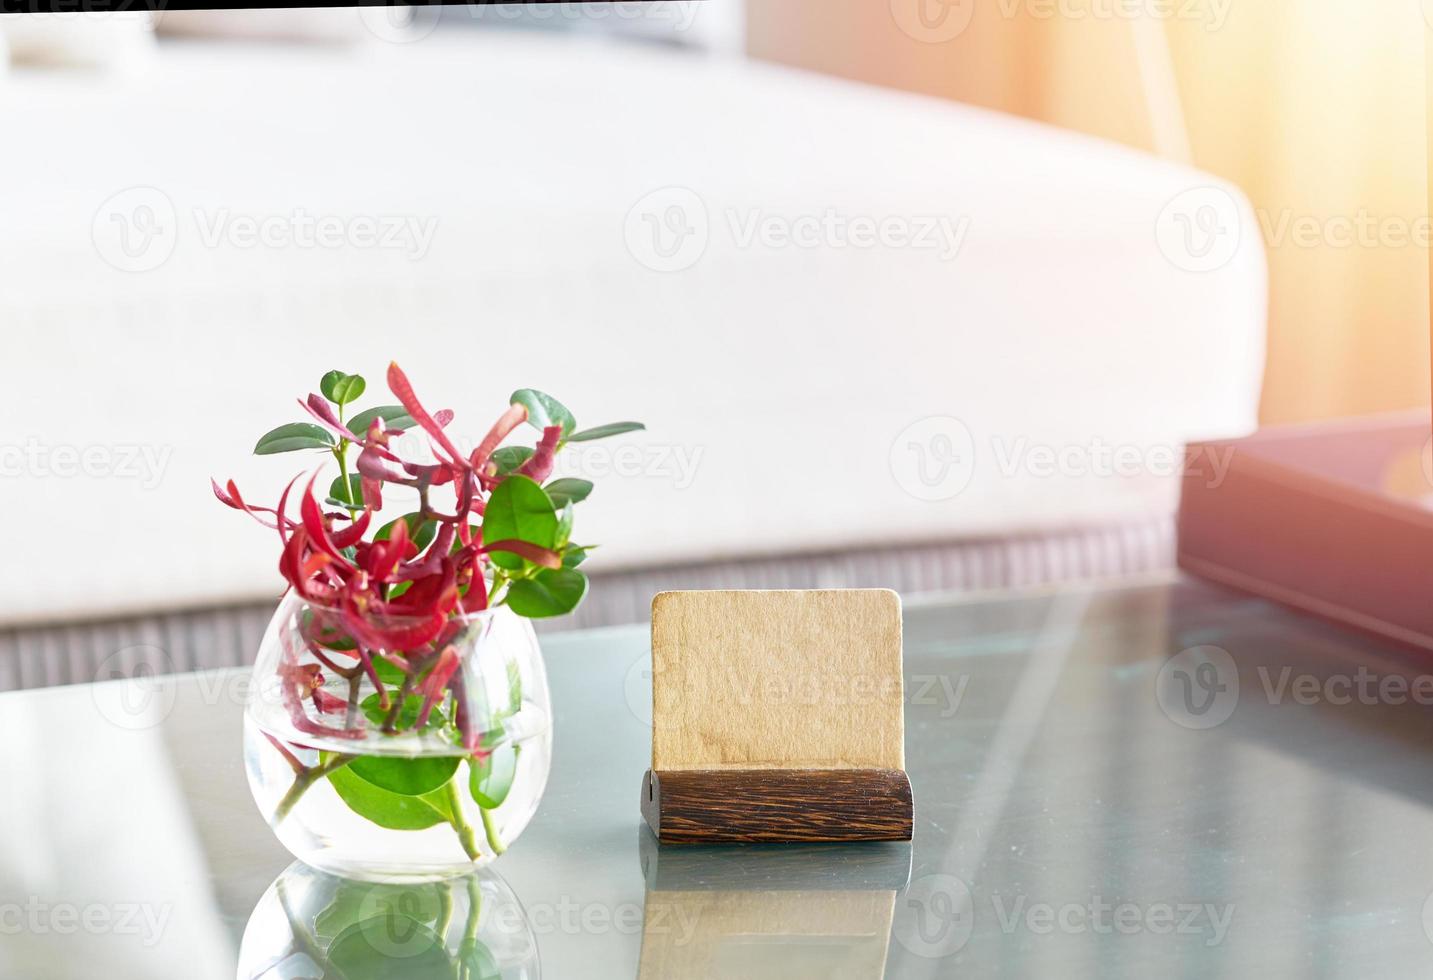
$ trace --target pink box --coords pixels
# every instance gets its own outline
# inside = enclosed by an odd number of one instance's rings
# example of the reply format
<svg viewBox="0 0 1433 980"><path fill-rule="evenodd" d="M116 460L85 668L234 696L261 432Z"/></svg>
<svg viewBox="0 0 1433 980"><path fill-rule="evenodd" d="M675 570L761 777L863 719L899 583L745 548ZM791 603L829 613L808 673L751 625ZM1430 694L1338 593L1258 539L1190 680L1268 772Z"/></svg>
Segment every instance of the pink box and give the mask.
<svg viewBox="0 0 1433 980"><path fill-rule="evenodd" d="M1430 460L1430 415L1421 411L1265 430L1246 439L1191 445L1178 518L1178 561L1181 569L1428 652L1433 650L1433 464Z"/></svg>

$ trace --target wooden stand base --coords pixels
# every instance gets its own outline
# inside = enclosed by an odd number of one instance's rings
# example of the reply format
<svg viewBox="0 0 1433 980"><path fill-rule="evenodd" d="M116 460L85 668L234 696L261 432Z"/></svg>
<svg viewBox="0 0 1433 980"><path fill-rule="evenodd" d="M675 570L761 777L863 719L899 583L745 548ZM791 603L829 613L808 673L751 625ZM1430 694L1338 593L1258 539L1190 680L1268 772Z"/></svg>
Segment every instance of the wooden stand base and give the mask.
<svg viewBox="0 0 1433 980"><path fill-rule="evenodd" d="M643 781L641 807L644 818L661 843L761 843L877 841L910 841L913 830L913 800L910 782L904 770L759 769L755 770L697 770L647 771Z"/></svg>

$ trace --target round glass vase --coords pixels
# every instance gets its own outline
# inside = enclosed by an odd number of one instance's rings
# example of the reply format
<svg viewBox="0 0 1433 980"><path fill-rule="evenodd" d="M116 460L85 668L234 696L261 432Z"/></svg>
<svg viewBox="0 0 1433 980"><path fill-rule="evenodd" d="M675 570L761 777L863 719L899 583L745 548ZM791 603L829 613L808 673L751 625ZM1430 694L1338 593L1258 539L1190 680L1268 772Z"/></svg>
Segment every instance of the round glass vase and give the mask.
<svg viewBox="0 0 1433 980"><path fill-rule="evenodd" d="M500 856L530 822L545 788L551 760L551 710L543 658L531 624L504 607L448 619L440 637L411 650L374 648L373 636L393 637L424 628L421 620L348 623L367 634L363 655L338 613L290 595L281 602L260 645L245 713L244 760L252 795L277 837L293 855L310 866L340 876L375 882L434 881L466 874Z"/></svg>

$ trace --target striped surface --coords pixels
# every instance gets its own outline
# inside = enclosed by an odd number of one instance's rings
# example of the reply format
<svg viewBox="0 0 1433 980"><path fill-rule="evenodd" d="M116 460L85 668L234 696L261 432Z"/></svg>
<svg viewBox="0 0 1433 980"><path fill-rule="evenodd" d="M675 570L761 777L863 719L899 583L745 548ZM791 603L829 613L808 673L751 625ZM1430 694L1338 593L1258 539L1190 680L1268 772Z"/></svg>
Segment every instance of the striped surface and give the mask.
<svg viewBox="0 0 1433 980"><path fill-rule="evenodd" d="M1142 574L1174 565L1173 529L1168 519L1146 524L1030 537L720 562L677 568L656 568L594 576L592 592L577 613L539 628L564 630L647 621L652 595L662 590L709 588L811 588L890 587L904 594L1015 589L1054 582ZM147 616L123 620L0 630L0 690L68 684L148 672L163 673L248 664L253 656L273 609L272 602Z"/></svg>

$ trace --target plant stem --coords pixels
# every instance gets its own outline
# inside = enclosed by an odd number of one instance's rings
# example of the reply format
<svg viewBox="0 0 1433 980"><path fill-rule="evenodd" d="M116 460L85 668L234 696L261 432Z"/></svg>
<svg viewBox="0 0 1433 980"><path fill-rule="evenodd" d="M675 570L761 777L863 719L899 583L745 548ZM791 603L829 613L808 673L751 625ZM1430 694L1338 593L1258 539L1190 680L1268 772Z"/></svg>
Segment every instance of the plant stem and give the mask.
<svg viewBox="0 0 1433 980"><path fill-rule="evenodd" d="M465 925L464 936L464 942L476 942L478 934L482 904L482 898L480 886L476 877L468 877L467 888L469 901Z"/></svg>
<svg viewBox="0 0 1433 980"><path fill-rule="evenodd" d="M339 439L333 451L339 465L343 490L342 498L346 503L346 507L352 520L359 509L357 506L358 502L351 499L352 497L346 462L346 458L348 446L347 440ZM340 424L344 423L345 407L341 404L336 407Z"/></svg>
<svg viewBox="0 0 1433 980"><path fill-rule="evenodd" d="M483 856L473 829L463 815L461 800L458 793L456 780L446 783L445 790L450 816L450 822L457 834L459 841L470 860L476 861Z"/></svg>
<svg viewBox="0 0 1433 980"><path fill-rule="evenodd" d="M307 767L296 773L294 782L276 807L273 819L274 826L281 823L306 792L316 783L333 772L349 764L357 756L351 755L334 755L327 761L313 767Z"/></svg>
<svg viewBox="0 0 1433 980"><path fill-rule="evenodd" d="M502 855L506 849L502 843L490 811L486 808L481 808L481 815L487 840L495 855Z"/></svg>

